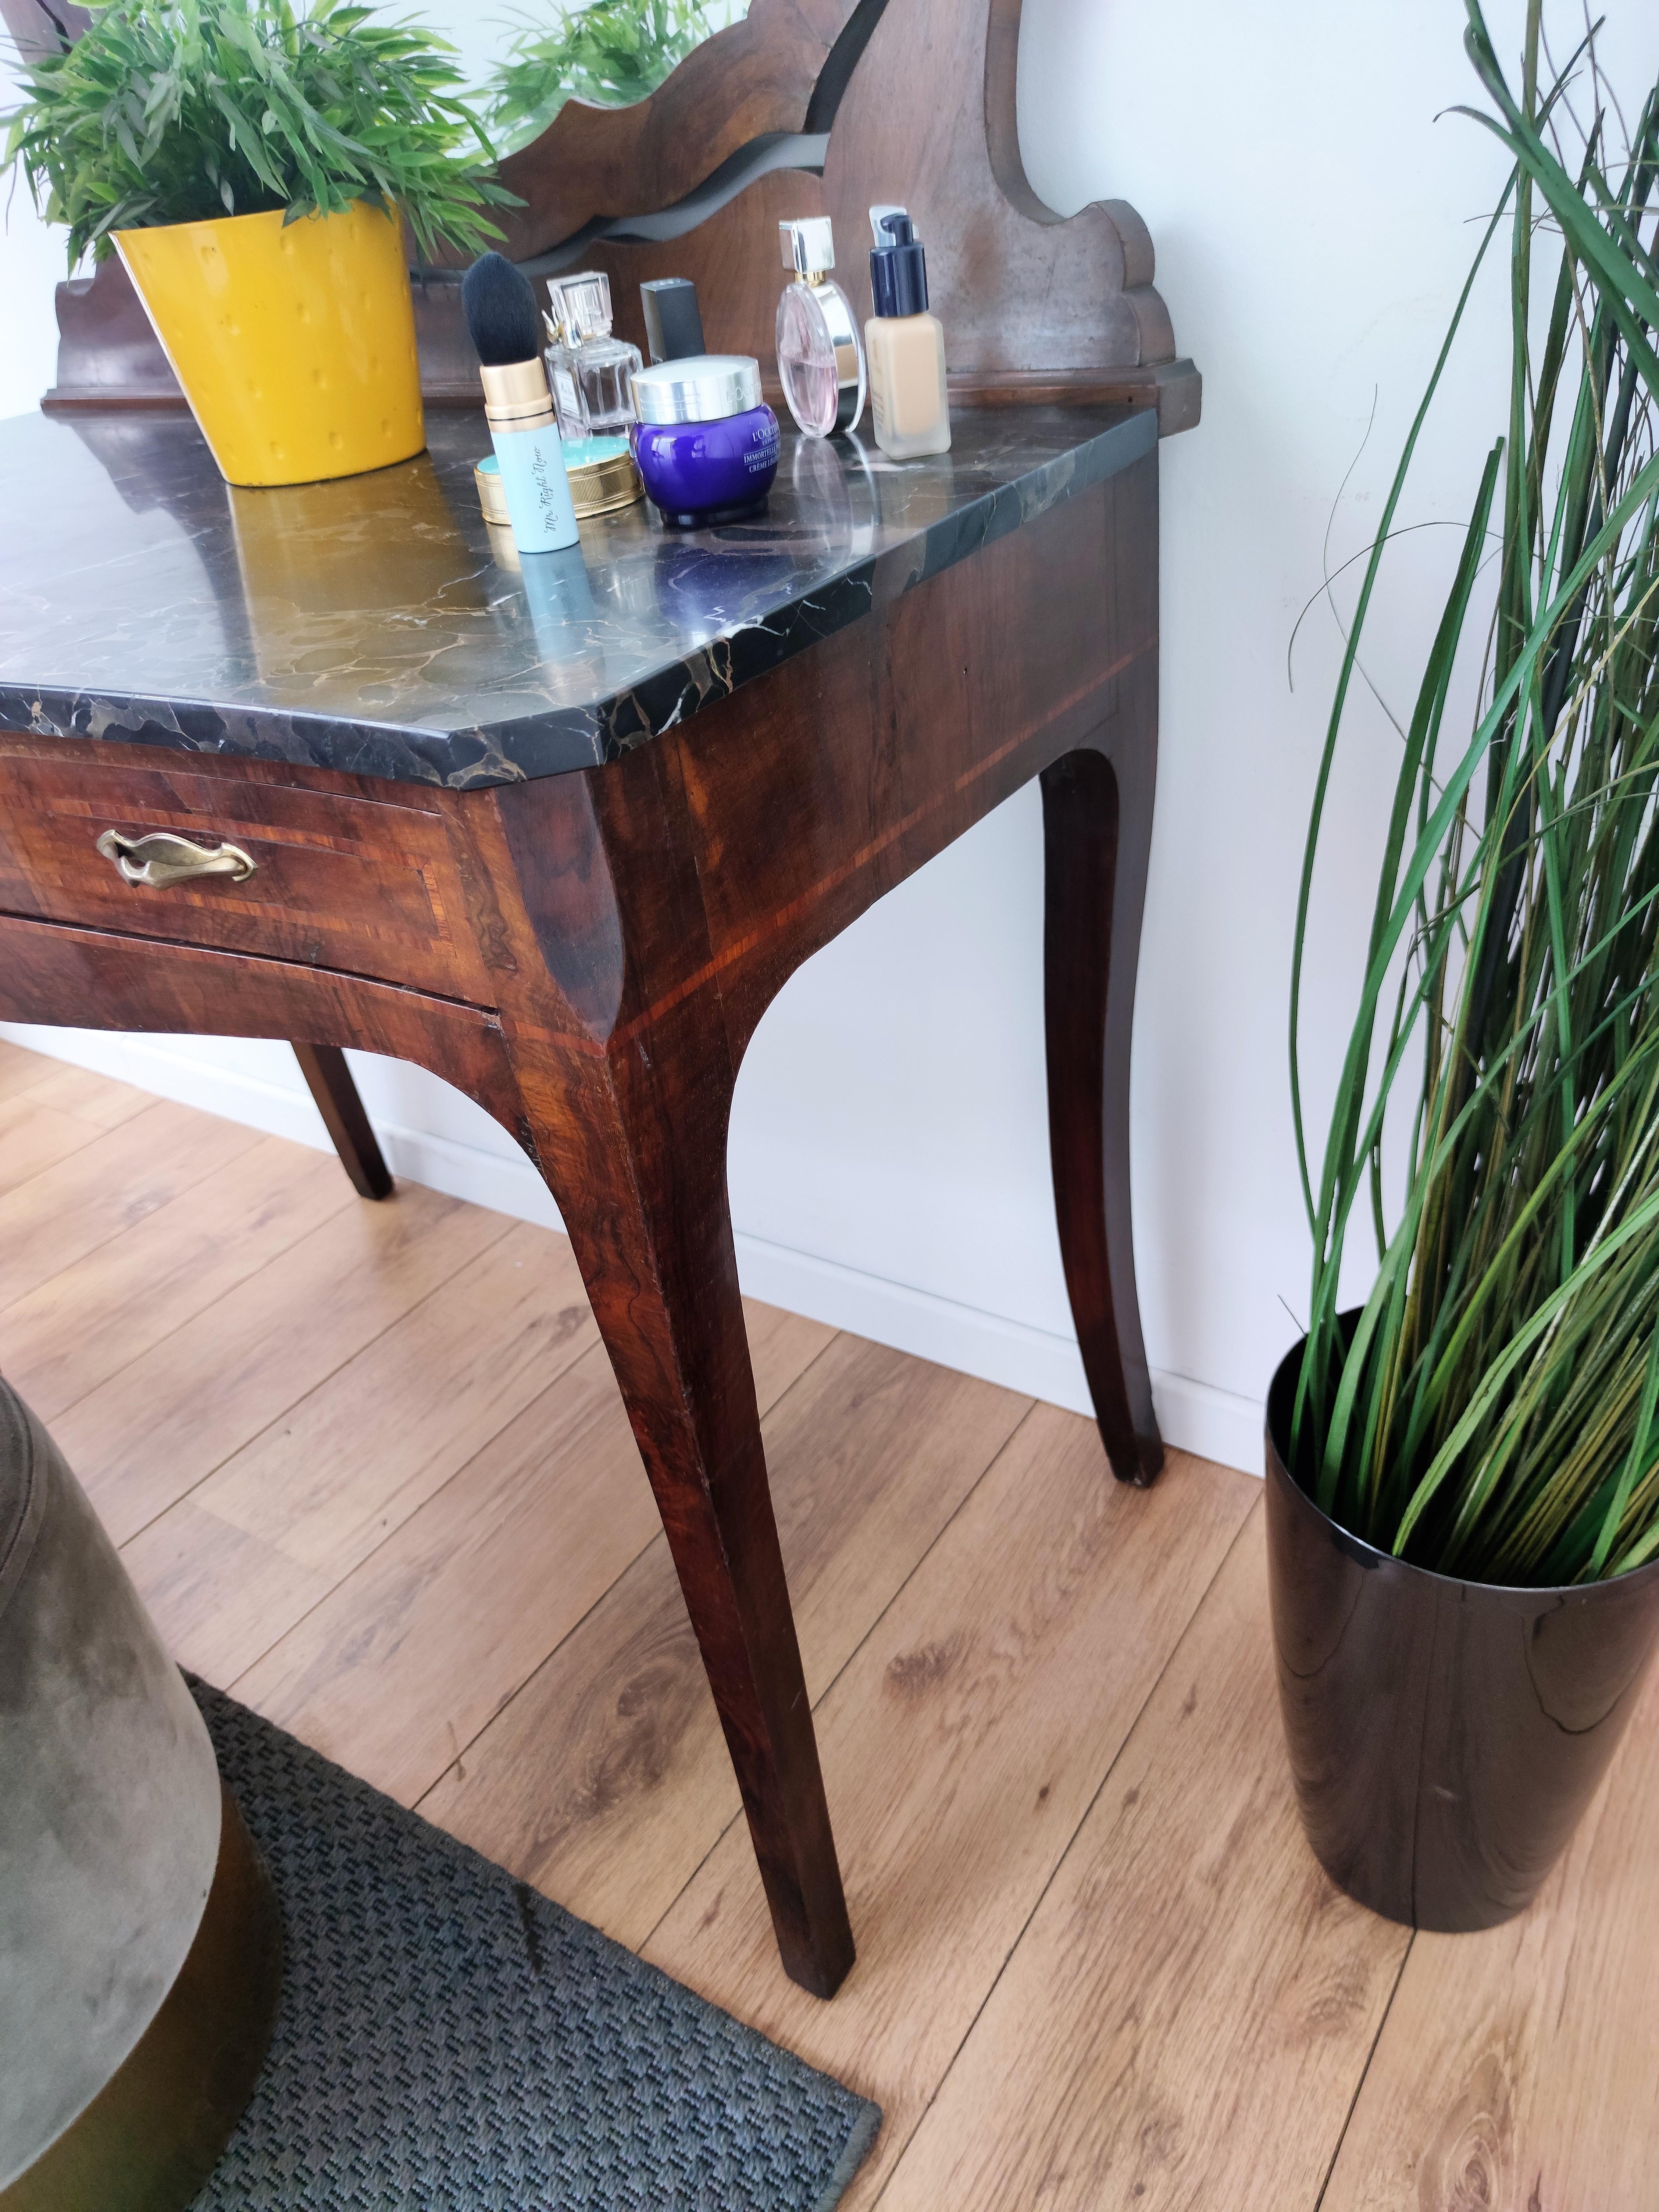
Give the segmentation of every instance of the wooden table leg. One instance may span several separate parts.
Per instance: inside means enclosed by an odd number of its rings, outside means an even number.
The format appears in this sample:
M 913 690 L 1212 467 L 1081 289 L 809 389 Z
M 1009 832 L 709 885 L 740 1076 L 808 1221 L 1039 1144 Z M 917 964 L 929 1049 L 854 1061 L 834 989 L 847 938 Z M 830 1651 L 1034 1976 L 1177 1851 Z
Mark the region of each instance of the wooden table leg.
M 514 1050 L 530 1127 L 563 1213 L 655 1496 L 732 1759 L 785 1970 L 814 1995 L 832 1996 L 853 1962 L 854 1950 L 769 1492 L 738 1278 L 724 1170 L 732 1078 L 722 1041 L 678 1069 L 672 1040 L 658 1030 L 647 1050 L 562 1055 L 556 1071 Z
M 1042 774 L 1045 836 L 1045 1010 L 1052 1170 L 1066 1285 L 1099 1428 L 1115 1474 L 1142 1486 L 1153 1480 L 1164 1460 L 1142 1335 L 1135 1277 L 1130 1198 L 1129 1123 L 1130 1048 L 1135 977 L 1152 828 L 1153 767 L 1151 746 L 1115 764 L 1097 750 L 1073 751 Z
M 394 1186 L 343 1052 L 337 1046 L 295 1043 L 291 1047 L 342 1163 L 355 1188 L 365 1198 L 382 1200 L 391 1194 Z

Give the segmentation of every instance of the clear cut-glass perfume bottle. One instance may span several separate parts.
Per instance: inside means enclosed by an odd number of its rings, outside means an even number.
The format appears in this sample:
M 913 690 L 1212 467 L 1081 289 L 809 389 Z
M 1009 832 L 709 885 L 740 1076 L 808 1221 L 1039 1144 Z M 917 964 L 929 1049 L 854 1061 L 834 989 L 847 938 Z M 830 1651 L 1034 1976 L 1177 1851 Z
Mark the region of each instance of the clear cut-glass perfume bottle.
M 543 355 L 550 387 L 553 398 L 557 425 L 562 438 L 568 440 L 586 436 L 575 374 L 575 349 L 559 279 L 549 279 L 550 306 L 542 315 L 549 342 Z
M 778 370 L 787 403 L 799 428 L 811 437 L 853 430 L 861 416 L 867 386 L 865 355 L 855 315 L 845 294 L 828 273 L 836 265 L 830 219 L 819 217 L 779 223 L 782 265 L 794 274 L 779 301 L 775 326 Z
M 580 435 L 600 436 L 627 434 L 637 418 L 631 380 L 643 364 L 638 348 L 611 335 L 612 309 L 608 276 L 602 271 L 587 271 L 551 281 L 549 290 L 556 295 L 556 316 L 563 334 L 581 415 Z

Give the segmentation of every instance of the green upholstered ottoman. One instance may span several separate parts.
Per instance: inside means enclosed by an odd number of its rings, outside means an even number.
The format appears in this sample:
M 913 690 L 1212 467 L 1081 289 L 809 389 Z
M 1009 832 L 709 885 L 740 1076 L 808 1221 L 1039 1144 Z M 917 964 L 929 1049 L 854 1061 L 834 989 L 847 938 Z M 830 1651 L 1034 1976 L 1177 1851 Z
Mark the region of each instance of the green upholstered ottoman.
M 198 2191 L 247 2099 L 268 2043 L 279 1974 L 280 1944 L 274 1896 L 232 1800 L 223 1792 L 205 1725 L 85 1495 L 37 1419 L 0 1380 L 0 2212 L 176 2212 Z

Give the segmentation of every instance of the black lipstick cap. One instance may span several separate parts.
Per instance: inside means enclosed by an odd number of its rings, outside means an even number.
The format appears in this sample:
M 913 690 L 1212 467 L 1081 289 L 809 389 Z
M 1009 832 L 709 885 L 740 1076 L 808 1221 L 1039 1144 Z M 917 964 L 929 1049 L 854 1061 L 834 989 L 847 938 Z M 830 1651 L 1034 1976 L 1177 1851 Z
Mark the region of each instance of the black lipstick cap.
M 706 349 L 695 283 L 687 278 L 671 278 L 641 283 L 641 292 L 650 356 L 653 363 L 704 355 Z

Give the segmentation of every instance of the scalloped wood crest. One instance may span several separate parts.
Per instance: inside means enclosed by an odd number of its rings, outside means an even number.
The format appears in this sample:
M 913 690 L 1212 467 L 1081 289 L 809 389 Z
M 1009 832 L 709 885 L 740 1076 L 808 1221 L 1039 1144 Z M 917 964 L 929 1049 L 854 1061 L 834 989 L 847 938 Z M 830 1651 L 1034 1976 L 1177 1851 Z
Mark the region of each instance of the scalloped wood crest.
M 70 0 L 0 0 L 0 19 L 22 60 L 58 50 L 64 34 L 77 37 L 91 21 L 89 9 Z
M 571 105 L 503 171 L 530 204 L 515 232 L 520 254 L 540 251 L 598 217 L 663 210 L 756 137 L 829 124 L 823 172 L 773 169 L 678 238 L 646 245 L 593 239 L 580 258 L 611 275 L 620 331 L 644 344 L 637 285 L 647 277 L 683 275 L 697 282 L 709 346 L 774 361 L 773 319 L 783 280 L 775 234 L 779 219 L 827 212 L 836 222 L 840 276 L 861 316 L 869 313 L 867 207 L 878 200 L 907 204 L 927 250 L 932 302 L 945 322 L 953 392 L 980 400 L 1088 397 L 1156 404 L 1166 434 L 1197 421 L 1201 386 L 1191 362 L 1178 359 L 1168 313 L 1153 285 L 1153 247 L 1145 225 L 1125 201 L 1096 204 L 1066 219 L 1041 202 L 1025 175 L 1018 143 L 1015 92 L 1021 0 L 757 0 L 746 21 L 714 36 L 629 116 L 625 144 L 651 151 L 631 175 L 620 167 L 621 114 Z M 828 116 L 822 76 L 851 50 L 857 58 Z M 732 108 L 710 108 L 718 85 Z
M 904 201 L 927 248 L 930 289 L 946 329 L 947 357 L 954 372 L 984 378 L 1173 367 L 1176 352 L 1169 316 L 1152 283 L 1154 251 L 1144 223 L 1124 201 L 1091 204 L 1067 220 L 1043 205 L 1026 179 L 1018 149 L 1014 100 L 1021 0 L 890 0 L 851 80 L 833 128 L 823 183 L 827 208 L 858 267 L 860 305 L 867 300 L 868 204 L 884 198 Z
M 653 94 L 629 107 L 609 108 L 575 100 L 568 101 L 537 140 L 502 159 L 501 178 L 526 204 L 502 219 L 505 252 L 519 261 L 544 252 L 597 220 L 657 213 L 687 198 L 724 163 L 762 137 L 805 132 L 814 94 L 836 44 L 856 11 L 853 0 L 752 0 L 748 15 L 696 47 Z
M 867 207 L 874 201 L 905 204 L 927 249 L 932 303 L 945 322 L 952 394 L 963 403 L 1080 398 L 1155 404 L 1166 434 L 1197 421 L 1201 385 L 1191 362 L 1177 358 L 1168 313 L 1154 286 L 1152 241 L 1125 202 L 1097 203 L 1065 219 L 1042 204 L 1024 175 L 1014 106 L 1021 0 L 756 0 L 745 18 L 704 41 L 647 100 L 621 110 L 570 101 L 535 142 L 505 160 L 502 174 L 526 204 L 512 220 L 507 250 L 527 260 L 605 221 L 664 216 L 755 149 L 828 130 L 823 169 L 772 167 L 673 238 L 650 244 L 595 237 L 580 247 L 580 261 L 611 275 L 619 331 L 644 346 L 638 284 L 648 276 L 686 276 L 697 283 L 710 348 L 757 356 L 771 380 L 775 307 L 783 283 L 776 234 L 780 219 L 826 213 L 836 222 L 840 277 L 861 316 L 869 313 Z M 60 374 L 47 406 L 179 404 L 178 389 L 118 263 L 110 260 L 94 278 L 59 286 Z M 436 272 L 416 283 L 424 388 L 429 404 L 478 404 L 476 365 L 459 320 L 458 286 Z

